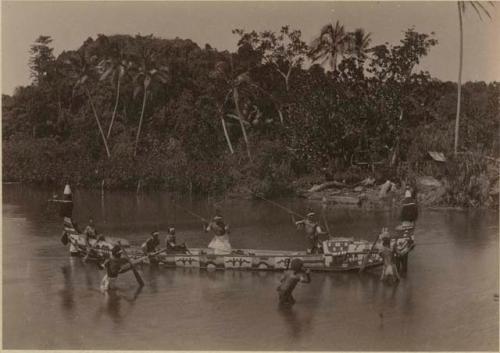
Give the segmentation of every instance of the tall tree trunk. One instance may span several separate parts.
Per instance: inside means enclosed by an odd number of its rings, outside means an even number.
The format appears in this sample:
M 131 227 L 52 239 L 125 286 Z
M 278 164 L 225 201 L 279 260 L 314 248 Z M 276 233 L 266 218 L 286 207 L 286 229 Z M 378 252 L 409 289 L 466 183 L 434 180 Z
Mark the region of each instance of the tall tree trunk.
M 231 141 L 229 136 L 224 118 L 222 113 L 221 112 L 220 117 L 221 122 L 223 129 L 224 135 L 230 151 L 232 155 L 234 152 Z
M 143 99 L 141 114 L 138 128 L 136 136 L 135 146 L 134 153 L 134 158 L 137 154 L 137 152 L 140 135 L 142 126 L 144 113 L 145 109 L 147 94 L 147 89 L 145 89 Z
M 455 127 L 454 150 L 454 154 L 456 155 L 458 150 L 459 132 L 460 117 L 461 95 L 461 81 L 462 75 L 463 53 L 463 33 L 462 12 L 460 6 L 460 2 L 457 2 L 459 18 L 460 40 L 459 64 L 459 70 L 457 86 L 457 105 Z
M 283 112 L 282 112 L 281 108 L 276 109 L 278 110 L 278 113 L 280 120 L 281 125 L 284 125 L 284 121 Z
M 107 157 L 110 158 L 111 156 L 106 137 L 104 134 L 101 124 L 91 97 L 90 93 L 87 88 L 88 87 L 85 87 L 85 91 L 89 100 L 92 110 L 98 126 L 100 134 L 102 138 L 106 151 Z
M 109 139 L 116 114 L 117 109 L 119 102 L 120 88 L 121 80 L 122 79 L 118 78 L 117 88 L 116 99 L 114 108 L 112 116 L 108 130 L 107 134 L 107 138 Z
M 237 87 L 233 87 L 233 97 L 235 105 L 236 112 L 239 118 L 240 125 L 245 143 L 246 144 L 247 154 L 249 158 L 250 162 L 252 160 L 249 143 L 247 135 L 245 126 L 244 125 L 244 118 L 239 106 L 239 96 Z

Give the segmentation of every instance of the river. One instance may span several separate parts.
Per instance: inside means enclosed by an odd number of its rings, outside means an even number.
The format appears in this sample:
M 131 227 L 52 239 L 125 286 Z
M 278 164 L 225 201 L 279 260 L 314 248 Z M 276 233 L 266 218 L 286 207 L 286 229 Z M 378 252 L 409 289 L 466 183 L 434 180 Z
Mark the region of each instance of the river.
M 119 278 L 119 292 L 111 295 L 100 293 L 99 283 L 103 273 L 94 265 L 68 256 L 68 251 L 61 243 L 62 220 L 46 201 L 54 191 L 20 185 L 3 185 L 2 259 L 3 271 L 3 349 L 116 349 L 157 350 L 312 350 L 317 351 L 362 350 L 447 350 L 499 350 L 499 304 L 497 295 L 499 286 L 498 241 L 498 213 L 492 211 L 422 210 L 416 233 L 416 249 L 410 254 L 408 274 L 397 286 L 384 285 L 379 280 L 379 269 L 361 275 L 312 273 L 312 283 L 297 286 L 294 295 L 298 303 L 289 311 L 278 308 L 276 288 L 281 274 L 268 272 L 202 271 L 191 269 L 141 269 L 146 284 L 139 292 L 133 275 L 129 272 Z M 211 238 L 201 232 L 201 222 L 174 206 L 175 202 L 203 216 L 213 215 L 215 201 L 232 228 L 231 240 L 233 247 L 294 250 L 305 249 L 307 243 L 303 235 L 295 231 L 287 213 L 266 202 L 242 200 L 190 200 L 159 192 L 137 195 L 131 192 L 107 192 L 103 200 L 97 191 L 74 190 L 74 217 L 83 228 L 89 216 L 93 217 L 100 232 L 129 239 L 133 243 L 139 244 L 156 228 L 163 233 L 169 225 L 176 224 L 178 240 L 194 247 L 205 247 Z M 397 221 L 397 211 L 367 211 L 329 207 L 324 213 L 334 234 L 372 240 L 383 226 L 393 227 Z M 312 206 L 321 216 L 321 206 L 302 200 L 279 200 L 301 214 Z

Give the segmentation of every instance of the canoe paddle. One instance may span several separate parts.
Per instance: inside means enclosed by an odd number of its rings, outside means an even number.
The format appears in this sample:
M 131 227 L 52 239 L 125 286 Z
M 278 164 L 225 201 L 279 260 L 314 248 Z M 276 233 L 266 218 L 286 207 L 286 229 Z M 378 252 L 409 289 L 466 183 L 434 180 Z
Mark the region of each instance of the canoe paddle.
M 156 256 L 167 251 L 167 248 L 164 248 L 152 253 L 143 256 L 136 259 L 130 261 L 134 264 L 134 265 L 139 263 L 148 258 L 154 256 Z M 132 268 L 128 269 L 124 270 L 126 271 L 120 272 L 122 273 L 132 269 Z
M 132 262 L 132 261 L 123 247 L 120 241 L 118 241 L 118 244 L 123 253 L 125 258 L 126 258 L 130 265 L 135 277 L 137 281 L 140 286 L 144 286 L 144 282 L 141 276 L 135 267 L 135 266 Z
M 368 263 L 368 261 L 374 249 L 376 244 L 380 237 L 380 235 L 384 232 L 380 232 L 382 233 L 378 234 L 375 240 L 372 245 L 372 246 L 369 252 L 364 258 L 359 270 L 359 273 L 362 273 L 367 265 Z

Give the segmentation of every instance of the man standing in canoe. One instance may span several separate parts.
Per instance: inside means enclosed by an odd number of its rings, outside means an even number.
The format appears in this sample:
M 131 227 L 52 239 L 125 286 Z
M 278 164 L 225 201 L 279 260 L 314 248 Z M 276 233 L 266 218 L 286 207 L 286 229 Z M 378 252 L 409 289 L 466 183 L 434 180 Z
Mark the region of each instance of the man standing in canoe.
M 413 194 L 410 188 L 407 188 L 405 192 L 405 197 L 403 201 L 400 219 L 402 223 L 401 224 L 401 228 L 415 228 L 415 223 L 418 218 L 418 207 L 416 201 L 413 196 Z
M 209 249 L 213 249 L 215 254 L 227 254 L 231 253 L 232 249 L 231 245 L 229 241 L 229 226 L 225 224 L 221 215 L 217 214 L 213 218 L 211 222 L 207 225 L 204 225 L 204 232 L 212 232 L 214 235 L 214 237 L 208 246 Z
M 398 270 L 403 274 L 407 273 L 408 265 L 408 255 L 410 250 L 414 247 L 414 243 L 412 239 L 416 221 L 418 218 L 418 207 L 416 201 L 410 188 L 407 188 L 405 192 L 405 199 L 404 197 L 400 219 L 402 224 L 396 228 L 401 238 L 396 241 L 395 262 Z
M 327 232 L 323 231 L 319 224 L 315 221 L 314 216 L 315 218 L 315 212 L 309 212 L 305 219 L 295 222 L 298 229 L 304 229 L 309 245 L 307 252 L 311 254 L 315 254 L 319 253 L 321 249 L 319 245 L 319 236 L 327 234 Z
M 304 283 L 311 283 L 310 270 L 308 269 L 304 271 L 303 268 L 303 261 L 300 259 L 293 259 L 291 262 L 291 270 L 286 270 L 280 281 L 280 284 L 277 289 L 279 296 L 279 300 L 280 306 L 289 307 L 294 306 L 295 300 L 292 294 L 296 286 L 299 282 Z
M 115 245 L 112 249 L 110 258 L 105 261 L 101 266 L 101 268 L 105 269 L 106 273 L 101 282 L 101 290 L 104 291 L 112 290 L 116 288 L 116 281 L 119 274 L 122 270 L 122 266 L 130 262 L 128 260 L 121 257 L 122 250 L 119 246 Z

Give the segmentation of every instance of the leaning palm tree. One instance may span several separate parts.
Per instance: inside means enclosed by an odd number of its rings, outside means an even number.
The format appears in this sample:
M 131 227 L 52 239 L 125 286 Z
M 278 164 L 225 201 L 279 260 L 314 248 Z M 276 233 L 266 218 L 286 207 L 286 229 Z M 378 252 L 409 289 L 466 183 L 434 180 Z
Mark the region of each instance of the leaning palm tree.
M 116 94 L 114 107 L 110 123 L 108 127 L 107 136 L 105 136 L 109 139 L 115 119 L 120 97 L 120 90 L 122 81 L 128 69 L 132 66 L 132 62 L 126 60 L 124 53 L 124 48 L 115 43 L 110 43 L 108 56 L 99 63 L 98 66 L 101 81 L 105 80 L 109 78 L 112 85 L 116 85 Z
M 68 54 L 68 58 L 64 60 L 64 64 L 68 66 L 68 76 L 76 80 L 76 81 L 73 87 L 73 97 L 81 86 L 87 97 L 97 124 L 106 152 L 108 159 L 111 155 L 108 145 L 106 136 L 104 134 L 99 116 L 97 112 L 90 93 L 88 85 L 88 81 L 95 75 L 95 64 L 98 58 L 94 56 L 89 57 L 82 48 L 78 51 Z
M 234 104 L 234 114 L 227 114 L 227 116 L 233 118 L 239 122 L 245 144 L 249 160 L 252 161 L 252 158 L 248 136 L 245 125 L 249 124 L 240 106 L 241 98 L 240 93 L 244 85 L 249 83 L 250 79 L 248 71 L 238 74 L 235 71 L 232 55 L 229 58 L 229 64 L 225 61 L 218 62 L 215 66 L 215 73 L 217 77 L 222 79 L 227 90 L 226 97 L 224 101 L 224 105 L 227 101 L 229 96 L 231 96 Z M 223 127 L 226 135 L 226 139 L 228 139 L 224 121 L 223 119 Z
M 322 64 L 329 62 L 332 71 L 336 71 L 339 58 L 343 57 L 348 48 L 349 37 L 345 31 L 344 26 L 337 21 L 334 26 L 333 23 L 323 26 L 318 37 L 311 42 L 311 49 L 308 56 L 314 61 L 322 60 Z
M 491 19 L 489 12 L 486 8 L 481 2 L 477 1 L 458 1 L 457 3 L 459 20 L 460 42 L 459 63 L 459 67 L 457 87 L 457 105 L 455 125 L 454 152 L 455 156 L 457 154 L 459 137 L 460 110 L 461 104 L 461 84 L 462 76 L 463 54 L 463 22 L 462 17 L 465 12 L 467 5 L 471 6 L 482 21 L 481 13 L 486 15 L 487 17 Z M 491 1 L 486 2 L 491 6 L 495 4 Z
M 138 129 L 136 135 L 134 154 L 134 158 L 137 154 L 138 146 L 143 123 L 145 109 L 151 83 L 157 80 L 164 84 L 167 84 L 168 74 L 168 67 L 164 65 L 159 65 L 157 59 L 159 52 L 155 50 L 151 44 L 151 36 L 144 37 L 140 36 L 138 38 L 140 43 L 137 49 L 136 54 L 139 64 L 134 75 L 134 82 L 136 83 L 136 87 L 134 91 L 134 98 L 137 96 L 138 92 L 143 91 L 143 96 L 141 112 Z

